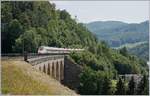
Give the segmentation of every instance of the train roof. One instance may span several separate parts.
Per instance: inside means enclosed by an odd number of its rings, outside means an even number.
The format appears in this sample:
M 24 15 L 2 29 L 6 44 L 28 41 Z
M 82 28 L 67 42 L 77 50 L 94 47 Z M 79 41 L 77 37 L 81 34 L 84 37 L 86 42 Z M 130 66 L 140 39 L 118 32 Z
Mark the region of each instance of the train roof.
M 83 49 L 74 49 L 68 48 L 64 48 L 52 47 L 45 46 L 41 46 L 38 48 L 42 47 L 46 49 L 55 50 L 71 50 L 69 51 L 78 50 L 85 50 Z

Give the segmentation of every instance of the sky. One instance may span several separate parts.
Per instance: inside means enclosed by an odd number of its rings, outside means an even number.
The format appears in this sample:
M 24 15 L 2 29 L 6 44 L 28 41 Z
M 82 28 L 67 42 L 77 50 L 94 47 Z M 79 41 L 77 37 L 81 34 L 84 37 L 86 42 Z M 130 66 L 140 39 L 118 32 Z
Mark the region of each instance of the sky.
M 66 10 L 71 14 L 72 18 L 76 18 L 74 17 L 77 16 L 77 20 L 78 22 L 87 23 L 94 21 L 122 21 L 128 23 L 137 23 L 142 22 L 146 20 L 148 20 L 149 16 L 149 3 L 150 1 L 50 1 L 51 3 L 55 3 L 56 5 L 56 9 L 60 9 L 61 10 L 65 9 Z

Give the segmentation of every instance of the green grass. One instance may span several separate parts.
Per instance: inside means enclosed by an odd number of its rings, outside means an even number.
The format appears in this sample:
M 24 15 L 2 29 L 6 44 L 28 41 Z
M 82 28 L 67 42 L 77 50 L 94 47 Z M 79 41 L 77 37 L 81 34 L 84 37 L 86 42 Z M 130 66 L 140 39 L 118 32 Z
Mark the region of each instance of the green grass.
M 53 79 L 51 81 L 48 75 L 47 78 L 44 73 L 35 71 L 31 66 L 23 64 L 16 64 L 22 62 L 8 61 L 2 61 L 2 94 L 11 94 L 15 95 L 19 94 L 20 95 L 29 95 L 27 94 L 34 95 L 38 95 L 59 94 L 72 94 L 70 90 L 68 88 L 66 91 L 66 87 L 62 86 L 60 83 Z M 40 80 L 39 77 L 42 78 L 44 78 L 43 80 Z M 45 77 L 47 79 L 46 81 L 48 82 L 45 82 Z M 47 84 L 49 83 L 53 83 L 51 85 Z M 37 81 L 35 78 L 32 77 L 37 77 Z M 27 71 L 30 70 L 31 70 L 31 72 Z M 30 75 L 30 76 L 28 75 L 29 73 Z M 50 80 L 51 82 L 48 81 Z M 34 75 L 36 76 L 33 76 Z

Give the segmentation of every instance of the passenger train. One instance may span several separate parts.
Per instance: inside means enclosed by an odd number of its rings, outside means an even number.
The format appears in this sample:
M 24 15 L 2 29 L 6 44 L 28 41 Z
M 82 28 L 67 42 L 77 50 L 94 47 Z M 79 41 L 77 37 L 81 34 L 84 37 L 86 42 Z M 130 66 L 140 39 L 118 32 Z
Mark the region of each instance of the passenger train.
M 48 53 L 55 54 L 61 54 L 59 53 L 64 54 L 64 53 L 67 54 L 71 52 L 76 51 L 77 52 L 85 50 L 83 49 L 78 49 L 64 48 L 51 47 L 45 46 L 40 46 L 38 49 L 38 54 L 50 54 Z

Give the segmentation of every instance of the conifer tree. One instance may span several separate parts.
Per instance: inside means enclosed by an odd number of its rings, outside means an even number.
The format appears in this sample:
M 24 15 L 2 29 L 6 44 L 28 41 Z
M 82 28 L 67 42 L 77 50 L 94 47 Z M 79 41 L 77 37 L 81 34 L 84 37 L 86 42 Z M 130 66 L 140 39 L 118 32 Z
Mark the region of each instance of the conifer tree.
M 138 95 L 148 95 L 149 93 L 149 89 L 148 78 L 146 76 L 145 74 L 138 85 L 137 92 Z
M 128 56 L 128 52 L 126 48 L 127 47 L 122 47 L 124 48 L 120 49 L 120 53 L 124 56 Z
M 135 83 L 133 75 L 130 81 L 129 81 L 127 94 L 131 95 L 135 94 Z
M 102 87 L 103 91 L 102 89 L 102 94 L 107 95 L 111 95 L 112 94 L 111 87 L 111 82 L 109 78 L 107 77 L 104 78 L 103 89 Z
M 124 83 L 120 77 L 118 83 L 117 81 L 117 85 L 116 89 L 117 89 L 115 93 L 117 95 L 125 95 L 125 87 Z

